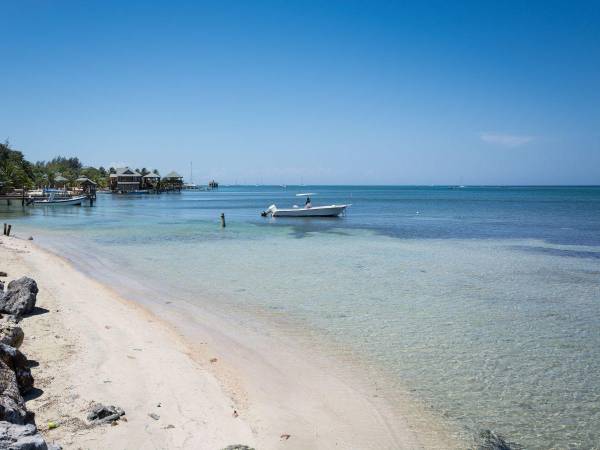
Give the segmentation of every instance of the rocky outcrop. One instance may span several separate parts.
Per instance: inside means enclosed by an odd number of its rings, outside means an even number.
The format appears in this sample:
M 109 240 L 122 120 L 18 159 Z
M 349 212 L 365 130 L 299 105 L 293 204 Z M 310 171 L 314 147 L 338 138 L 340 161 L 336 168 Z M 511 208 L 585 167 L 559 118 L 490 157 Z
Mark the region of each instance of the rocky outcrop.
M 20 317 L 23 315 L 31 313 L 35 306 L 38 289 L 36 282 L 32 279 L 27 277 L 23 277 L 12 281 L 8 285 L 6 291 L 0 297 L 0 312 L 6 313 Z
M 42 436 L 38 432 L 34 424 L 19 425 L 4 421 L 0 421 L 0 448 L 10 450 L 61 450 L 61 447 L 53 444 L 47 445 Z
M 13 322 L 9 321 L 0 322 L 0 343 L 8 345 L 15 348 L 19 348 L 23 341 L 24 337 L 24 333 L 22 329 Z
M 0 360 L 0 420 L 18 424 L 22 424 L 26 423 L 28 416 L 22 396 L 19 389 L 15 373 L 7 364 Z
M 0 322 L 0 449 L 17 450 L 61 450 L 60 446 L 46 443 L 36 427 L 33 414 L 27 411 L 24 400 L 22 396 L 33 388 L 34 381 L 30 371 L 28 359 L 17 348 L 22 344 L 24 336 L 23 330 L 14 323 L 23 315 L 31 313 L 35 306 L 38 289 L 36 282 L 32 278 L 23 277 L 9 283 L 6 292 L 0 291 L 0 312 L 13 315 Z
M 113 422 L 117 420 L 125 414 L 124 410 L 118 407 L 112 406 L 107 406 L 100 404 L 95 405 L 86 418 L 90 421 L 99 424 Z
M 25 394 L 33 388 L 34 381 L 29 367 L 27 358 L 18 350 L 13 347 L 0 343 L 0 360 L 6 364 L 15 374 L 18 386 L 21 394 Z

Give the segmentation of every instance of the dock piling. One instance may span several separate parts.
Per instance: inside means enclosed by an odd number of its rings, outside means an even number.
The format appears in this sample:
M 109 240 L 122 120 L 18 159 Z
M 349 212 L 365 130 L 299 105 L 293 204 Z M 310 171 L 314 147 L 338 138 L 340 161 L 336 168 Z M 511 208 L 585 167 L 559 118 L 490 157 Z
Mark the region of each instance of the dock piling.
M 6 236 L 10 236 L 12 225 L 10 224 L 9 223 L 7 228 L 6 235 Z
M 221 219 L 221 227 L 224 228 L 226 227 L 225 216 L 224 212 L 223 214 L 222 212 L 220 217 Z

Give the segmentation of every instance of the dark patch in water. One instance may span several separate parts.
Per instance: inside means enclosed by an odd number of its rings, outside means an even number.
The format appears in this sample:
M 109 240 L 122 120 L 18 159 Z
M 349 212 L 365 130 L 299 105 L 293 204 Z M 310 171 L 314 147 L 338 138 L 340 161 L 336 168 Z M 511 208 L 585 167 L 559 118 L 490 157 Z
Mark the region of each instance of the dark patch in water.
M 351 217 L 308 219 L 298 224 L 297 219 L 284 221 L 280 220 L 268 222 L 268 226 L 291 228 L 291 236 L 297 238 L 309 237 L 311 233 L 333 233 L 343 236 L 348 234 L 341 229 L 352 230 L 369 230 L 378 235 L 400 239 L 539 239 L 550 244 L 561 245 L 600 245 L 600 234 L 590 229 L 583 227 L 579 229 L 567 229 L 554 226 L 550 223 L 542 224 L 538 222 L 524 225 L 517 222 L 505 221 L 493 221 L 471 217 L 470 220 L 462 220 L 455 217 L 446 217 L 428 218 L 423 216 L 411 217 L 400 215 L 391 222 L 385 225 L 374 223 L 364 223 Z M 260 221 L 253 221 L 254 224 L 260 224 Z
M 560 249 L 537 246 L 513 246 L 515 249 L 533 253 L 547 254 L 547 255 L 567 257 L 577 258 L 600 259 L 600 252 L 578 250 Z

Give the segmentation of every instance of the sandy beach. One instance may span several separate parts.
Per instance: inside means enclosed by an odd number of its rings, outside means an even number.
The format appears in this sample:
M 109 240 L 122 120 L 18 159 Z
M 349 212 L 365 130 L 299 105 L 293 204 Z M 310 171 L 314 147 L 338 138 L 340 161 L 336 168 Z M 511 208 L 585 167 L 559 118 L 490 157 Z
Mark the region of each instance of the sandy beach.
M 56 441 L 65 448 L 116 449 L 145 448 L 184 448 L 219 449 L 236 443 L 262 449 L 353 448 L 395 449 L 440 448 L 459 445 L 434 432 L 421 433 L 379 398 L 370 398 L 323 368 L 273 345 L 257 342 L 244 346 L 214 324 L 198 331 L 204 338 L 202 345 L 191 345 L 175 330 L 155 315 L 80 272 L 68 262 L 38 247 L 31 241 L 3 237 L 0 246 L 0 260 L 9 280 L 25 275 L 35 279 L 40 289 L 37 305 L 39 313 L 23 319 L 21 325 L 26 335 L 21 350 L 40 364 L 32 369 L 38 391 L 26 404 L 36 415 L 36 422 L 48 441 Z M 120 406 L 125 410 L 126 421 L 120 420 L 116 426 L 90 426 L 85 416 L 95 402 Z M 58 422 L 58 428 L 46 430 L 49 421 Z

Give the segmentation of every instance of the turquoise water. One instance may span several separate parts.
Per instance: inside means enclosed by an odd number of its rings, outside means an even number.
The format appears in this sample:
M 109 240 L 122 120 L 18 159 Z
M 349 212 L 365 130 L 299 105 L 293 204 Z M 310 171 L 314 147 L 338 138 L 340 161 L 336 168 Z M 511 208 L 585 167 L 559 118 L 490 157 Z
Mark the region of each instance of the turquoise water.
M 287 318 L 345 351 L 358 352 L 382 368 L 440 416 L 469 433 L 487 427 L 529 448 L 600 448 L 600 188 L 554 188 L 346 187 L 229 187 L 218 191 L 131 197 L 100 195 L 95 208 L 28 209 L 0 207 L 0 217 L 9 219 L 18 235 L 34 234 L 38 241 L 79 262 L 83 268 L 126 274 L 154 292 L 174 291 L 181 300 L 203 302 L 208 298 L 226 308 Z M 274 202 L 281 207 L 301 202 L 293 196 L 297 190 L 317 192 L 312 204 L 353 203 L 346 216 L 338 219 L 263 219 L 258 213 Z M 219 228 L 219 213 L 226 213 L 227 229 Z

